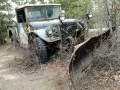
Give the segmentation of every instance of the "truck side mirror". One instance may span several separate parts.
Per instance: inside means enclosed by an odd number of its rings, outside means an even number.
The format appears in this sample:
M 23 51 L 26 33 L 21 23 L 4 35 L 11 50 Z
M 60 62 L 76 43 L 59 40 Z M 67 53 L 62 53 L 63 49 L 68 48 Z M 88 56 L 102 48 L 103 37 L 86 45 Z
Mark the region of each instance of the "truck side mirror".
M 86 15 L 88 19 L 88 20 L 93 16 L 92 13 L 93 12 L 90 12 L 86 14 Z

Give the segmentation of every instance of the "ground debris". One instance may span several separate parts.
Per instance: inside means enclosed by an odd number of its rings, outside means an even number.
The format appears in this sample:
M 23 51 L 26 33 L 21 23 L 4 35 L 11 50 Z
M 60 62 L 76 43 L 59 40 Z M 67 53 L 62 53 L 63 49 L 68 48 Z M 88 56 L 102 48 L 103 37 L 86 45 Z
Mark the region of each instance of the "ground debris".
M 3 90 L 72 90 L 69 88 L 72 88 L 72 85 L 70 85 L 70 78 L 68 72 L 69 59 L 60 60 L 59 57 L 57 58 L 52 59 L 47 62 L 45 63 L 47 64 L 39 64 L 33 61 L 33 60 L 30 56 L 31 53 L 29 53 L 28 54 L 27 50 L 25 51 L 13 49 L 12 48 L 10 45 L 5 45 L 7 46 L 2 46 L 2 48 L 0 48 L 0 57 L 1 55 L 0 64 L 0 89 Z M 27 54 L 25 54 L 26 52 L 27 52 Z

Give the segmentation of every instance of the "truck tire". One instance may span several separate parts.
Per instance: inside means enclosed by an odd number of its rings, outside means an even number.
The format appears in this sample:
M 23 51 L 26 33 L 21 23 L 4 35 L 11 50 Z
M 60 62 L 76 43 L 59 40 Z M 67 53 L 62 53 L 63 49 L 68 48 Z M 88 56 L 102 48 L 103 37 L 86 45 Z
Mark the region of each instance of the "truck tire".
M 39 64 L 40 62 L 44 64 L 47 60 L 47 49 L 45 43 L 38 37 L 37 37 L 33 39 L 33 42 L 35 46 L 36 50 L 36 55 L 38 56 Z

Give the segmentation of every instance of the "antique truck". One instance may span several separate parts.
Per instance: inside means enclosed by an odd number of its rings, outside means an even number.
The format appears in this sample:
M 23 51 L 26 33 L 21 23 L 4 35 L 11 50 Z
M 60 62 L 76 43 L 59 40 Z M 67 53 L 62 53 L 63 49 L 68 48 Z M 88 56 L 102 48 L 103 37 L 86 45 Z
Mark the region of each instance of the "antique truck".
M 35 53 L 35 57 L 40 61 L 38 62 L 44 63 L 46 62 L 48 57 L 49 51 L 54 51 L 62 45 L 63 46 L 67 46 L 69 49 L 72 45 L 73 41 L 77 40 L 75 41 L 78 41 L 73 43 L 76 44 L 77 44 L 83 41 L 84 41 L 84 35 L 85 25 L 78 20 L 74 19 L 66 19 L 65 11 L 61 10 L 61 5 L 59 4 L 42 4 L 40 5 L 28 5 L 20 6 L 15 9 L 17 22 L 14 21 L 14 24 L 8 26 L 8 32 L 9 38 L 11 38 L 12 43 L 19 43 L 20 46 L 31 49 L 32 48 L 34 49 Z M 88 18 L 89 18 L 93 15 L 89 14 L 88 13 Z

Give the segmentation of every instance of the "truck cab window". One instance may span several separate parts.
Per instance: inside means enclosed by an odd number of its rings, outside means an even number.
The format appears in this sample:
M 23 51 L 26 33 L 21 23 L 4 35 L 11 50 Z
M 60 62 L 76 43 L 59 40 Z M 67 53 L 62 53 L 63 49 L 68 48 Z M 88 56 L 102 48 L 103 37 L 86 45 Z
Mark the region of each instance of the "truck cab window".
M 17 14 L 18 23 L 22 23 L 27 21 L 26 20 L 24 9 L 20 10 L 19 11 L 18 9 Z

